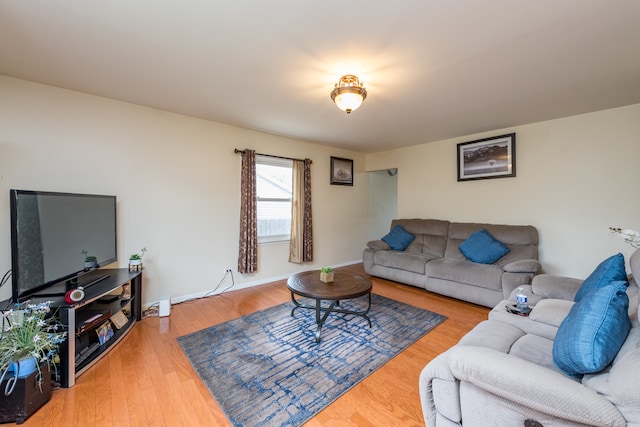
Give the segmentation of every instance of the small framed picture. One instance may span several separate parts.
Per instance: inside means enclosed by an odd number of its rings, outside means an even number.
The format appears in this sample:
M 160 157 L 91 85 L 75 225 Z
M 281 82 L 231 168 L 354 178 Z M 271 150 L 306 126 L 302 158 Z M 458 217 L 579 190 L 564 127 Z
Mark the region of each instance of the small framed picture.
M 516 177 L 516 135 L 514 133 L 504 135 L 472 141 L 457 144 L 457 181 L 475 180 L 482 179 L 512 177 Z
M 344 185 L 353 186 L 353 160 L 344 158 L 335 157 L 331 156 L 330 161 L 330 185 Z
M 108 320 L 95 330 L 98 337 L 99 345 L 103 345 L 113 337 L 114 333 L 109 320 Z

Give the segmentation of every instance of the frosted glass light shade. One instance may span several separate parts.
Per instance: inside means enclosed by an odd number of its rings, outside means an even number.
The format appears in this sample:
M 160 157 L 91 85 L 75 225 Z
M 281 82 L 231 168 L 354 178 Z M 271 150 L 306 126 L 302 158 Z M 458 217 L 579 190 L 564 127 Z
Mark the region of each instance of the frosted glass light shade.
M 335 85 L 335 89 L 331 92 L 331 97 L 337 107 L 349 114 L 350 113 L 360 107 L 367 95 L 367 92 L 363 85 L 355 75 L 346 75 L 341 77 L 340 81 Z
M 352 111 L 357 109 L 361 105 L 363 101 L 363 96 L 359 93 L 351 93 L 348 92 L 337 95 L 334 100 L 338 108 L 348 113 Z

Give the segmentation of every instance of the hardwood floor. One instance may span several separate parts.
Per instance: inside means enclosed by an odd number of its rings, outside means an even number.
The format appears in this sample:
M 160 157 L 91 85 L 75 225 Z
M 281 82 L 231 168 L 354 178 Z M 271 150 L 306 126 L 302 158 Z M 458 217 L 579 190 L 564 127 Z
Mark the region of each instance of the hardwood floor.
M 27 426 L 230 426 L 229 422 L 186 358 L 176 341 L 177 337 L 291 300 L 284 280 L 256 287 L 234 291 L 200 300 L 173 305 L 170 318 L 149 317 L 138 323 L 127 337 L 105 357 L 77 379 L 76 387 L 54 391 L 51 400 L 23 424 Z M 420 371 L 433 358 L 456 343 L 465 333 L 487 317 L 487 308 L 436 295 L 420 289 L 372 277 L 374 293 L 445 315 L 448 319 L 311 419 L 305 426 L 424 426 L 417 385 Z M 364 275 L 361 264 L 344 268 Z

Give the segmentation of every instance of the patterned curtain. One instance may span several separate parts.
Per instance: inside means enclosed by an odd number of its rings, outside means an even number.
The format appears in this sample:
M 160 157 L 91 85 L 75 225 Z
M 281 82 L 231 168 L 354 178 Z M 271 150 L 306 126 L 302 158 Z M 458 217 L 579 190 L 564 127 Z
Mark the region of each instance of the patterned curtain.
M 292 212 L 291 236 L 289 261 L 296 263 L 309 262 L 313 260 L 312 216 L 311 193 L 311 173 L 310 168 L 311 162 L 308 158 L 303 161 L 295 160 L 293 164 Z
M 292 201 L 291 224 L 290 250 L 289 253 L 289 262 L 296 263 L 303 263 L 303 237 L 304 215 L 304 185 L 304 165 L 303 161 L 294 160 L 292 171 Z
M 311 165 L 312 163 L 310 159 L 305 159 L 304 164 L 304 213 L 303 246 L 303 261 L 308 262 L 313 261 L 313 244 L 312 221 L 312 209 L 311 186 Z
M 246 149 L 242 154 L 241 190 L 240 231 L 239 246 L 238 269 L 238 273 L 251 273 L 257 271 L 257 216 L 256 183 L 256 158 L 255 151 Z

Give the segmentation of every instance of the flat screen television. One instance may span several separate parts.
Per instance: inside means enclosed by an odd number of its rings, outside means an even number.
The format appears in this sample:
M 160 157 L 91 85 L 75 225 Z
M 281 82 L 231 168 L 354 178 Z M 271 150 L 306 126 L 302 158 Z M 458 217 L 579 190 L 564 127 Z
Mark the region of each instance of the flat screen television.
M 11 189 L 10 194 L 12 275 L 12 298 L 14 302 L 22 301 L 35 294 L 42 295 L 45 289 L 64 294 L 66 288 L 77 286 L 82 275 L 99 267 L 117 261 L 116 196 L 19 190 Z M 85 267 L 85 256 L 93 256 L 97 259 L 94 268 Z

